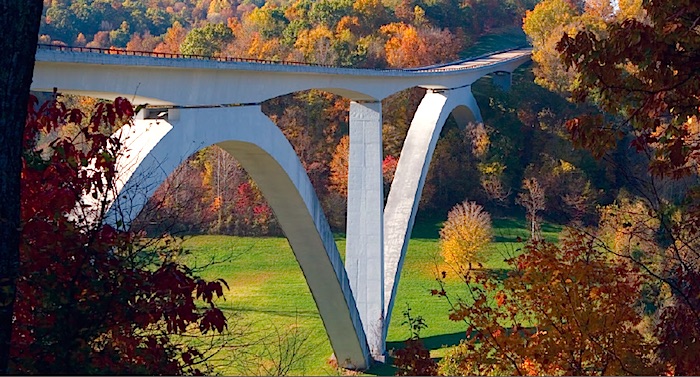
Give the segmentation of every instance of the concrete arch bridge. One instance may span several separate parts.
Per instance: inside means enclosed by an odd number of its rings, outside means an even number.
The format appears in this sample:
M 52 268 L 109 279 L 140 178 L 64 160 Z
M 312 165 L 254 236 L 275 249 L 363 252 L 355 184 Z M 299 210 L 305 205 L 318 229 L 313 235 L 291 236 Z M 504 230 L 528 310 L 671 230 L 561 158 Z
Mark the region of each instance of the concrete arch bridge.
M 460 124 L 481 120 L 479 108 L 471 92 L 471 83 L 489 74 L 497 85 L 508 89 L 513 70 L 530 59 L 531 49 L 523 48 L 495 53 L 477 58 L 424 68 L 381 70 L 345 68 L 290 63 L 178 56 L 163 57 L 155 54 L 49 46 L 40 46 L 37 51 L 32 90 L 51 91 L 56 86 L 61 92 L 110 99 L 120 96 L 133 99 L 134 104 L 150 104 L 149 108 L 142 110 L 132 124 L 119 130 L 130 152 L 119 161 L 121 177 L 119 194 L 114 199 L 110 213 L 122 212 L 126 224 L 133 220 L 155 190 L 180 163 L 199 149 L 215 144 L 233 155 L 256 182 L 274 211 L 308 283 L 339 364 L 351 369 L 367 369 L 374 359 L 381 359 L 385 351 L 385 340 L 402 265 L 432 154 L 444 123 L 451 113 Z M 260 103 L 271 98 L 308 89 L 324 90 L 350 99 L 350 145 L 346 258 L 343 264 L 324 214 L 306 173 L 292 147 L 279 128 L 261 111 Z M 409 128 L 386 204 L 383 198 L 381 100 L 392 94 L 416 86 L 427 89 Z

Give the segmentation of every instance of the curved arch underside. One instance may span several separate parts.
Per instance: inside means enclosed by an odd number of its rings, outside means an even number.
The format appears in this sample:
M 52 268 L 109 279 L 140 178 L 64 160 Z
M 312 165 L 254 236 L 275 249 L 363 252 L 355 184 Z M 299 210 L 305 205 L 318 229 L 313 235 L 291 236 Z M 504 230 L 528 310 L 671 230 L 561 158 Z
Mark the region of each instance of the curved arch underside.
M 446 120 L 452 113 L 459 126 L 463 126 L 470 122 L 482 122 L 479 108 L 469 86 L 449 91 L 428 91 L 419 105 L 405 139 L 384 211 L 384 291 L 385 313 L 384 340 L 389 326 L 398 284 L 403 263 L 425 181 L 436 144 Z
M 384 299 L 372 301 L 371 313 L 383 313 L 382 331 L 375 331 L 372 323 L 362 323 L 357 307 L 350 285 L 347 272 L 338 253 L 333 237 L 310 181 L 295 152 L 281 131 L 261 111 L 259 105 L 209 108 L 169 108 L 167 121 L 138 119 L 119 131 L 129 152 L 119 160 L 117 168 L 122 175 L 116 183 L 118 194 L 105 220 L 115 225 L 119 219 L 128 226 L 158 187 L 187 157 L 204 147 L 216 144 L 234 156 L 256 182 L 274 211 L 298 261 L 317 306 L 339 364 L 350 369 L 366 369 L 371 361 L 368 334 L 375 349 L 383 350 L 404 257 L 433 152 L 445 121 L 451 113 L 459 125 L 482 119 L 469 84 L 491 72 L 495 83 L 505 88 L 510 85 L 510 75 L 493 73 L 508 73 L 530 58 L 527 49 L 493 55 L 500 62 L 452 71 L 399 72 L 249 65 L 224 65 L 220 63 L 39 51 L 34 76 L 33 89 L 57 86 L 67 93 L 77 93 L 111 99 L 118 93 L 136 93 L 135 102 L 156 105 L 248 104 L 259 102 L 282 94 L 312 88 L 321 88 L 360 102 L 364 107 L 399 90 L 418 85 L 429 89 L 418 108 L 408 132 L 381 219 L 377 223 L 380 247 L 377 260 L 383 261 L 383 283 L 362 282 L 369 292 Z M 381 118 L 379 118 L 379 153 L 370 153 L 368 158 L 379 158 L 379 180 L 381 184 Z M 372 268 L 376 267 L 376 260 L 357 260 Z M 362 184 L 358 192 L 367 192 L 368 186 Z
M 255 181 L 275 213 L 301 268 L 317 306 L 339 364 L 350 369 L 367 369 L 370 362 L 369 349 L 344 266 L 322 209 L 306 173 L 291 145 L 277 126 L 261 112 L 259 106 L 229 108 L 180 110 L 176 120 L 170 122 L 151 120 L 136 120 L 133 125 L 122 128 L 122 135 L 130 152 L 120 160 L 119 170 L 126 173 L 122 178 L 119 196 L 112 206 L 107 220 L 114 222 L 118 213 L 127 224 L 133 220 L 155 190 L 188 156 L 204 147 L 215 144 L 233 155 Z

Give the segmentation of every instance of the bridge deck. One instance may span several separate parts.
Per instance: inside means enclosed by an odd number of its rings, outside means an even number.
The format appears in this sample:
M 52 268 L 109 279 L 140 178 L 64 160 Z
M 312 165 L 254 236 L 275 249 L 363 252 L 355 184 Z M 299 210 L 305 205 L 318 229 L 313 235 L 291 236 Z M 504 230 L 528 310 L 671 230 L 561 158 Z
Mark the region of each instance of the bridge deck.
M 468 70 L 497 64 L 531 55 L 532 47 L 519 47 L 461 60 L 423 67 L 411 68 L 360 68 L 318 64 L 290 61 L 283 61 L 230 57 L 213 57 L 197 55 L 192 55 L 111 49 L 38 44 L 38 50 L 50 50 L 78 54 L 82 56 L 76 60 L 67 59 L 66 61 L 87 62 L 94 59 L 87 58 L 88 54 L 128 57 L 137 57 L 148 58 L 148 63 L 144 64 L 144 60 L 136 59 L 129 61 L 135 65 L 166 66 L 175 66 L 185 68 L 220 68 L 247 69 L 271 71 L 309 71 L 321 73 L 351 74 L 359 72 L 363 75 L 374 73 L 379 76 L 404 76 Z M 116 64 L 124 65 L 126 61 L 119 59 Z M 103 64 L 109 61 L 101 60 Z

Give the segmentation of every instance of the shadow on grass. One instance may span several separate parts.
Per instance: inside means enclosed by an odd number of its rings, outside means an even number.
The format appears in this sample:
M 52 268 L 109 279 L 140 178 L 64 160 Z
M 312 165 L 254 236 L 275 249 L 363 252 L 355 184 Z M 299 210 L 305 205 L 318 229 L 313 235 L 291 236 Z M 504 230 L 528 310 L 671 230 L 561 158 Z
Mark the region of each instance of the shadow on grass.
M 447 347 L 451 347 L 459 344 L 461 340 L 465 339 L 465 332 L 458 332 L 456 333 L 439 335 L 421 338 L 425 347 L 429 350 L 435 350 Z M 386 362 L 374 364 L 369 370 L 365 371 L 365 374 L 379 376 L 390 376 L 396 374 L 397 369 L 393 364 L 393 357 L 387 357 Z M 404 348 L 404 342 L 400 341 L 396 342 L 387 342 L 386 346 L 387 350 L 394 350 Z M 437 362 L 441 358 L 431 358 Z
M 506 243 L 504 242 L 513 243 L 518 243 L 525 242 L 525 238 L 521 236 L 513 235 L 503 236 L 505 235 L 497 235 L 493 237 L 493 242 L 500 243 Z
M 363 372 L 364 375 L 385 376 L 392 376 L 396 375 L 397 369 L 393 364 L 393 358 L 387 357 L 385 363 L 374 363 L 371 368 Z
M 465 338 L 464 332 L 456 332 L 458 333 L 430 336 L 425 338 L 421 338 L 425 347 L 429 350 L 436 350 L 441 348 L 450 347 L 458 345 L 461 340 Z M 394 364 L 394 358 L 388 355 L 385 363 L 376 363 L 369 369 L 364 372 L 364 374 L 375 376 L 395 376 L 397 370 Z M 386 342 L 386 349 L 389 351 L 400 349 L 404 347 L 404 342 Z M 440 358 L 433 357 L 432 359 L 436 361 L 440 361 Z
M 262 310 L 258 308 L 254 307 L 233 307 L 231 308 L 226 308 L 221 310 L 227 311 L 226 310 L 238 313 L 255 313 L 273 315 L 284 317 L 295 318 L 293 317 L 302 318 L 319 318 L 319 313 L 315 310 L 298 310 L 294 311 L 282 310 Z
M 499 281 L 504 281 L 508 276 L 508 274 L 513 270 L 509 268 L 492 268 L 485 271 L 487 272 L 489 276 L 493 277 Z
M 439 230 L 441 229 L 442 225 L 446 218 L 446 215 L 442 215 L 419 211 L 416 217 L 411 236 L 412 239 L 439 239 Z

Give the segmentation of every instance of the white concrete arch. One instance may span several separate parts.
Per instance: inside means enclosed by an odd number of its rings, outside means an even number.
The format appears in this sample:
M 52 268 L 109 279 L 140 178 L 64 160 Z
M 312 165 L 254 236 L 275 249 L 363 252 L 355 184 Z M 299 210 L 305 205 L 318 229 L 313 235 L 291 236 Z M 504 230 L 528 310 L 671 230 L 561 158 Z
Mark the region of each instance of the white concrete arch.
M 117 96 L 128 97 L 135 104 L 164 105 L 163 109 L 151 108 L 150 112 L 168 111 L 168 121 L 140 120 L 122 130 L 123 135 L 130 135 L 131 154 L 120 162 L 120 171 L 130 173 L 117 183 L 120 193 L 107 220 L 114 222 L 116 212 L 122 213 L 127 224 L 136 217 L 158 185 L 189 155 L 206 146 L 216 144 L 235 155 L 258 184 L 273 208 L 307 279 L 340 365 L 361 369 L 369 366 L 369 345 L 376 356 L 381 356 L 404 254 L 435 144 L 445 121 L 451 112 L 459 123 L 482 119 L 470 89 L 473 82 L 490 73 L 504 89 L 510 84 L 509 72 L 530 59 L 531 49 L 524 48 L 506 51 L 437 66 L 405 70 L 379 70 L 231 61 L 171 58 L 101 50 L 44 46 L 37 50 L 32 89 L 50 91 L 57 86 L 61 92 L 111 99 Z M 260 110 L 260 102 L 282 95 L 310 89 L 326 90 L 350 99 L 351 159 L 349 180 L 353 185 L 348 203 L 348 225 L 347 273 L 338 255 L 331 233 L 309 180 L 295 153 L 281 132 Z M 429 90 L 419 107 L 408 133 L 385 209 L 382 203 L 381 99 L 415 85 Z
M 382 70 L 243 62 L 232 62 L 179 58 L 162 58 L 100 52 L 83 52 L 69 48 L 43 46 L 37 50 L 32 89 L 42 91 L 51 91 L 54 86 L 65 92 L 110 99 L 115 94 L 134 99 L 136 104 L 147 103 L 152 105 L 175 104 L 183 106 L 243 103 L 257 103 L 286 94 L 311 89 L 321 89 L 335 93 L 355 101 L 377 101 L 399 91 L 415 86 L 439 90 L 472 83 L 485 75 L 498 71 L 510 72 L 530 58 L 531 49 L 526 48 L 496 53 L 488 56 L 446 64 L 438 68 L 432 67 L 407 70 Z
M 470 86 L 447 91 L 428 91 L 419 105 L 405 139 L 384 211 L 384 292 L 385 316 L 384 335 L 385 339 L 392 313 L 396 292 L 405 255 L 425 181 L 436 144 L 446 120 L 451 113 L 460 126 L 465 125 L 469 122 L 481 122 L 482 118 Z
M 122 130 L 122 137 L 128 137 L 125 143 L 131 150 L 120 162 L 121 171 L 126 173 L 122 178 L 119 197 L 114 203 L 109 219 L 114 221 L 116 212 L 124 213 L 124 222 L 132 221 L 155 190 L 177 166 L 191 154 L 204 147 L 215 144 L 233 155 L 255 181 L 275 213 L 301 268 L 317 306 L 339 365 L 353 369 L 366 369 L 370 362 L 369 349 L 344 266 L 319 201 L 305 171 L 291 145 L 277 126 L 262 113 L 258 105 L 226 108 L 178 110 L 178 114 L 171 114 L 170 121 L 138 120 Z

